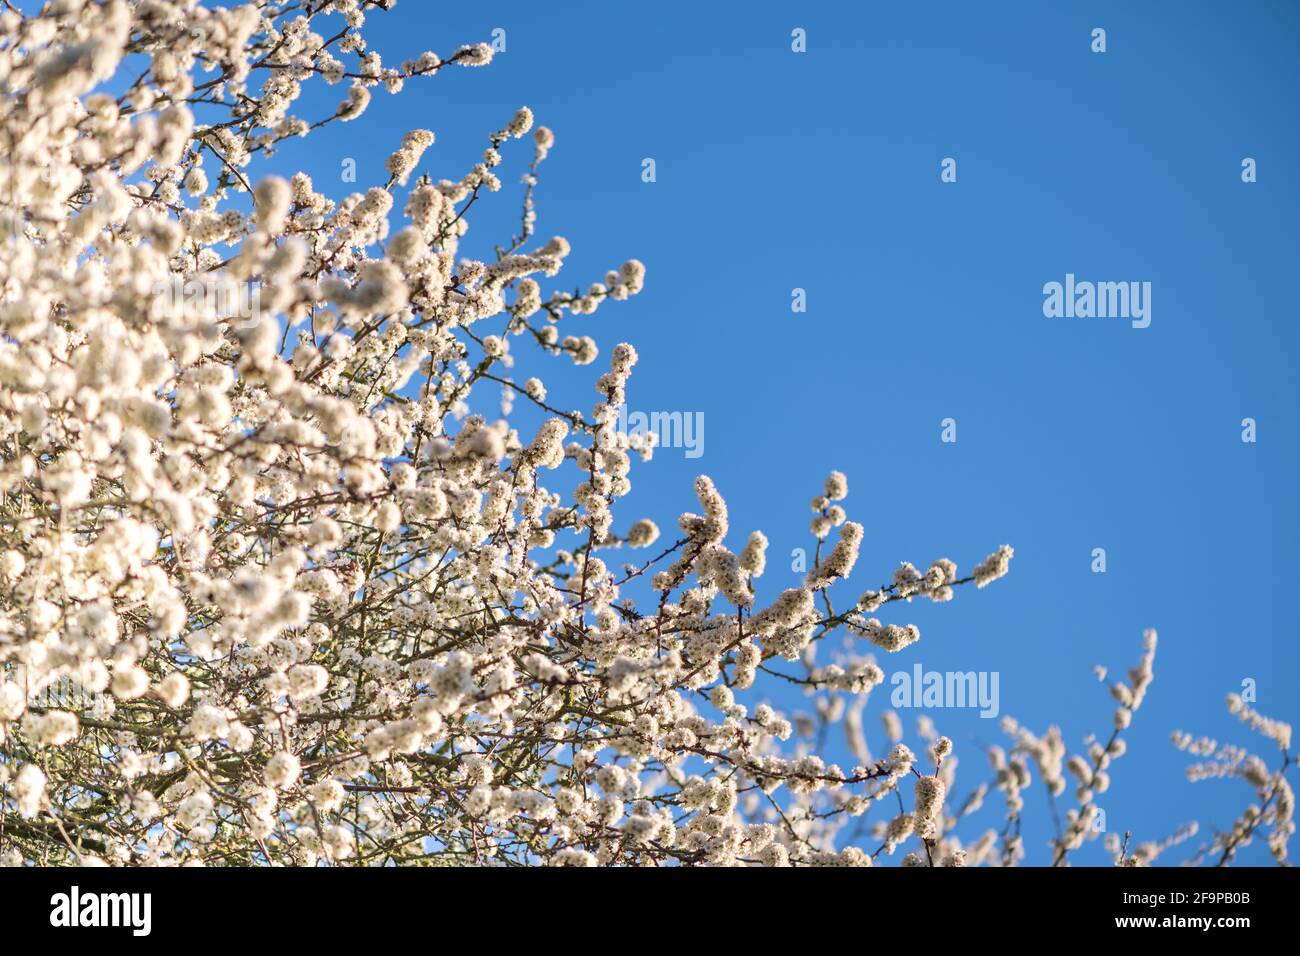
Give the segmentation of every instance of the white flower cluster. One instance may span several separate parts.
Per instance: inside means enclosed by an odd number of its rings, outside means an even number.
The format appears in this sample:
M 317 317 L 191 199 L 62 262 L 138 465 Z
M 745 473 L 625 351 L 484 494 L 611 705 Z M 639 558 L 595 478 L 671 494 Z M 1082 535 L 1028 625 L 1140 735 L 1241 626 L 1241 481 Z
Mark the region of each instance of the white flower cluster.
M 681 515 L 679 536 L 642 565 L 613 569 L 601 552 L 654 546 L 662 532 L 648 517 L 616 533 L 613 503 L 630 492 L 632 454 L 648 459 L 654 447 L 616 428 L 638 353 L 626 342 L 613 347 L 590 413 L 554 408 L 540 376 L 513 377 L 525 343 L 586 366 L 601 353 L 592 335 L 560 335 L 560 322 L 641 293 L 647 268 L 633 258 L 578 291 L 544 289 L 572 251 L 564 237 L 533 244 L 538 169 L 557 141 L 524 107 L 488 136 L 482 159 L 456 179 L 417 175 L 436 136 L 411 129 L 388 157 L 385 182 L 327 197 L 306 177 L 265 167 L 280 140 L 362 117 L 377 86 L 392 93 L 449 65 L 484 66 L 493 54 L 484 43 L 387 66 L 361 35 L 370 4 L 349 0 L 291 8 L 261 0 L 218 9 L 187 3 L 110 0 L 0 13 L 0 84 L 4 85 L 0 218 L 10 239 L 0 265 L 0 497 L 0 857 L 6 860 L 164 864 L 225 860 L 294 864 L 401 861 L 438 849 L 451 859 L 576 865 L 647 862 L 866 865 L 871 855 L 836 843 L 838 824 L 896 788 L 914 760 L 905 746 L 872 765 L 857 711 L 884 674 L 868 657 L 815 665 L 816 644 L 850 620 L 831 611 L 829 592 L 856 564 L 866 531 L 843 512 L 848 479 L 833 471 L 816 503 L 818 538 L 839 526 L 839 541 L 799 587 L 759 600 L 769 540 L 756 530 L 733 552 L 725 499 L 707 476 L 694 484 L 702 513 Z M 801 661 L 824 719 L 857 721 L 861 766 L 848 774 L 808 750 L 815 728 L 739 697 L 780 660 Z M 466 245 L 474 203 L 499 188 L 512 141 L 532 134 L 519 234 L 482 261 Z M 547 413 L 532 436 L 470 410 L 475 385 L 497 386 Z M 294 115 L 305 88 L 346 83 L 341 106 L 321 117 Z M 647 613 L 623 595 L 624 584 L 646 573 L 657 595 Z M 889 595 L 905 596 L 960 583 L 952 567 Z M 40 695 L 67 684 L 81 696 L 52 706 Z
M 1227 696 L 1227 711 L 1280 750 L 1281 758 L 1276 769 L 1270 769 L 1266 760 L 1243 748 L 1230 744 L 1222 745 L 1208 737 L 1196 738 L 1182 731 L 1175 731 L 1171 738 L 1177 748 L 1194 756 L 1212 758 L 1188 767 L 1187 776 L 1193 781 L 1217 778 L 1240 778 L 1252 788 L 1258 802 L 1249 804 L 1228 830 L 1216 832 L 1212 840 L 1197 851 L 1196 862 L 1207 860 L 1218 865 L 1232 862 L 1240 848 L 1250 844 L 1258 829 L 1265 826 L 1269 828 L 1267 843 L 1270 853 L 1279 865 L 1289 865 L 1289 841 L 1295 830 L 1295 793 L 1286 773 L 1294 761 L 1289 752 L 1292 728 L 1288 723 L 1259 714 L 1239 693 Z M 1126 861 L 1126 865 L 1144 865 L 1149 852 L 1137 864 Z

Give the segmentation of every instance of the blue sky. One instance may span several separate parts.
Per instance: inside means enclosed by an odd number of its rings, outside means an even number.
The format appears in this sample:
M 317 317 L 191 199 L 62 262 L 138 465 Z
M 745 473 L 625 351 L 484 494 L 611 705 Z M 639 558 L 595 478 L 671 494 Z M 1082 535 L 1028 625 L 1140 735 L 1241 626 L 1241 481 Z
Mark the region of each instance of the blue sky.
M 1143 628 L 1160 630 L 1155 682 L 1101 802 L 1110 828 L 1157 840 L 1189 820 L 1225 828 L 1253 796 L 1242 781 L 1185 782 L 1186 758 L 1167 742 L 1176 727 L 1273 752 L 1225 712 L 1223 697 L 1254 678 L 1261 712 L 1295 720 L 1298 682 L 1291 545 L 1297 528 L 1296 309 L 1300 54 L 1300 8 L 1292 3 L 886 4 L 694 3 L 436 4 L 407 1 L 368 22 L 370 42 L 391 66 L 428 48 L 443 55 L 504 28 L 507 48 L 486 70 L 450 69 L 393 97 L 378 93 L 364 118 L 286 145 L 259 173 L 303 167 L 330 196 L 384 182 L 383 161 L 407 129 L 427 126 L 439 136 L 419 170 L 457 179 L 521 104 L 558 136 L 538 186 L 539 238 L 560 233 L 573 244 L 563 287 L 585 286 L 633 255 L 648 266 L 646 292 L 561 326 L 602 344 L 598 365 L 578 370 L 517 344 L 519 378 L 541 374 L 557 406 L 589 408 L 611 346 L 627 339 L 641 352 L 628 399 L 632 409 L 702 411 L 707 425 L 702 459 L 668 449 L 634 470 L 618 525 L 649 515 L 670 532 L 678 513 L 696 508 L 690 480 L 707 472 L 730 502 L 735 547 L 756 527 L 772 539 L 760 600 L 796 583 L 790 549 L 810 546 L 808 502 L 832 467 L 849 475 L 848 513 L 868 529 L 851 592 L 885 583 L 897 562 L 952 557 L 964 571 L 1005 541 L 1017 549 L 1010 577 L 942 606 L 891 606 L 885 620 L 920 625 L 922 642 L 880 663 L 886 669 L 999 671 L 1002 710 L 1039 731 L 1056 722 L 1074 751 L 1088 732 L 1108 733 L 1112 700 L 1090 671 L 1099 662 L 1118 674 L 1138 659 Z M 1151 282 L 1152 325 L 1138 330 L 1122 319 L 1044 317 L 1042 285 L 1070 273 L 1082 280 Z M 526 143 L 506 146 L 505 189 L 477 203 L 463 253 L 484 255 L 514 232 Z M 998 740 L 997 724 L 964 710 L 930 713 L 957 745 L 960 795 L 986 773 L 973 737 Z M 1050 817 L 1038 787 L 1026 795 L 1029 861 L 1043 862 Z M 297 113 L 314 120 L 344 95 L 342 85 L 307 95 Z M 881 687 L 866 711 L 873 749 L 885 749 L 877 715 L 888 705 Z M 1001 800 L 991 795 L 969 834 L 1000 824 Z M 357 185 L 339 181 L 342 158 L 357 159 Z M 1078 863 L 1104 863 L 1099 843 L 1076 853 Z M 943 158 L 957 159 L 957 183 L 940 183 Z M 956 419 L 957 442 L 940 442 L 940 420 Z M 1092 28 L 1107 30 L 1107 52 L 1090 52 Z M 1258 182 L 1242 183 L 1242 158 L 1257 160 Z M 793 28 L 807 30 L 807 53 L 791 52 Z M 1093 548 L 1106 549 L 1107 573 L 1090 571 Z M 1258 442 L 1240 440 L 1244 417 L 1257 420 Z M 791 313 L 794 287 L 806 289 L 807 313 Z M 774 701 L 791 709 L 807 703 L 778 689 Z M 1268 862 L 1261 839 L 1240 860 Z M 644 158 L 656 160 L 656 182 L 641 181 Z

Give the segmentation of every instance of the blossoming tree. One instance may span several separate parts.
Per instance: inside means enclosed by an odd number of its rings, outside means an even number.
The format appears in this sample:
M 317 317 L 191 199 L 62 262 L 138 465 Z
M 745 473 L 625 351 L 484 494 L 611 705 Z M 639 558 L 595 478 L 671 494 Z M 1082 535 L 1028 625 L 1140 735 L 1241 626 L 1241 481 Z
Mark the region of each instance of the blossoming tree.
M 1115 694 L 1119 705 L 1110 739 L 1072 757 L 1055 728 L 1040 737 L 1008 721 L 1009 746 L 987 751 L 1007 813 L 1003 830 L 961 834 L 990 784 L 955 805 L 953 742 L 932 732 L 922 755 L 905 746 L 889 713 L 893 749 L 873 759 L 862 732 L 862 706 L 885 675 L 870 652 L 818 665 L 815 649 L 838 630 L 887 655 L 918 641 L 917 627 L 877 620 L 916 598 L 947 602 L 962 585 L 984 586 L 1007 573 L 1013 550 L 1003 546 L 963 575 L 951 561 L 899 566 L 886 586 L 844 594 L 864 533 L 846 514 L 847 477 L 833 472 L 812 502 L 816 557 L 803 585 L 758 599 L 768 540 L 756 530 L 734 551 L 725 500 L 708 476 L 694 482 L 699 508 L 664 537 L 650 520 L 616 521 L 634 458 L 650 458 L 654 442 L 615 427 L 637 354 L 628 343 L 612 348 L 589 411 L 554 408 L 542 379 L 512 372 L 526 358 L 597 363 L 596 342 L 561 332 L 565 319 L 638 294 L 646 269 L 632 259 L 575 294 L 552 284 L 570 249 L 564 238 L 535 241 L 534 186 L 555 137 L 523 107 L 488 137 L 482 161 L 455 180 L 412 179 L 435 134 L 414 129 L 395 145 L 384 183 L 330 199 L 304 175 L 269 169 L 277 142 L 362 117 L 373 92 L 491 61 L 482 43 L 386 67 L 361 36 L 366 15 L 390 6 L 378 0 L 314 0 L 206 8 L 191 0 L 51 0 L 38 12 L 0 11 L 0 209 L 5 235 L 0 271 L 0 858 L 7 863 L 246 863 L 863 864 L 894 858 L 913 866 L 1017 863 L 1022 794 L 1038 776 L 1054 801 L 1075 777 L 1077 803 L 1057 830 L 1051 862 L 1062 863 L 1089 835 L 1090 810 L 1151 680 L 1156 638 Z M 1196 774 L 1243 776 L 1262 799 L 1208 849 L 1225 861 L 1263 825 L 1280 860 L 1290 832 L 1289 729 L 1236 701 L 1233 708 L 1282 747 L 1281 770 L 1237 749 L 1180 734 L 1179 745 L 1210 760 Z M 508 141 L 531 138 L 519 231 L 483 260 L 460 254 L 476 199 L 497 189 Z M 542 409 L 548 418 L 532 435 L 471 411 L 471 396 L 489 386 Z M 817 698 L 817 726 L 793 722 L 767 704 L 741 704 L 767 683 L 797 683 Z M 320 83 L 346 87 L 333 114 L 303 118 L 291 112 L 306 85 Z M 858 766 L 829 764 L 814 745 L 841 723 Z M 1113 845 L 1117 863 L 1149 863 L 1166 844 Z M 628 588 L 654 595 L 638 607 Z

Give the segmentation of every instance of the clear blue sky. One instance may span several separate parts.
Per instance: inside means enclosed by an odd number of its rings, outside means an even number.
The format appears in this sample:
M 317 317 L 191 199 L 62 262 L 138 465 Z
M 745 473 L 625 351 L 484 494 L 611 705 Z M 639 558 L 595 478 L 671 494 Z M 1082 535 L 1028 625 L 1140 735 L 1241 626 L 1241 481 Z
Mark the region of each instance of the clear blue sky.
M 689 481 L 707 472 L 730 502 L 735 541 L 759 527 L 773 542 L 760 599 L 797 582 L 787 555 L 810 544 L 808 502 L 832 467 L 849 474 L 848 513 L 868 528 L 852 591 L 884 583 L 897 562 L 952 557 L 964 570 L 1005 541 L 1017 548 L 1011 576 L 980 592 L 963 588 L 949 606 L 892 606 L 886 620 L 918 623 L 924 638 L 882 667 L 1000 671 L 1001 709 L 1038 731 L 1058 722 L 1074 751 L 1088 732 L 1108 733 L 1112 701 L 1090 672 L 1097 662 L 1118 673 L 1138 660 L 1143 627 L 1161 632 L 1155 682 L 1102 802 L 1110 828 L 1157 840 L 1190 819 L 1225 828 L 1254 795 L 1242 781 L 1187 782 L 1168 733 L 1177 727 L 1271 751 L 1225 713 L 1223 696 L 1255 678 L 1261 711 L 1291 721 L 1299 716 L 1292 547 L 1297 527 L 1296 304 L 1300 8 L 1289 2 L 901 4 L 686 3 L 436 4 L 403 0 L 390 15 L 370 14 L 370 40 L 392 66 L 429 48 L 443 55 L 504 27 L 508 49 L 486 70 L 455 69 L 375 100 L 364 119 L 285 146 L 273 166 L 306 168 L 331 196 L 383 182 L 382 162 L 408 128 L 430 127 L 439 138 L 419 169 L 457 179 L 520 104 L 558 135 L 538 189 L 539 237 L 563 234 L 575 247 L 562 278 L 583 288 L 629 256 L 647 264 L 646 292 L 561 327 L 601 343 L 599 365 L 575 370 L 517 344 L 520 378 L 540 373 L 560 406 L 589 408 L 611 346 L 628 339 L 641 351 L 629 393 L 633 409 L 703 411 L 706 453 L 695 461 L 669 449 L 635 471 L 618 525 L 646 515 L 671 532 L 677 513 L 696 508 Z M 1125 320 L 1044 318 L 1042 286 L 1069 273 L 1081 279 L 1152 282 L 1152 326 L 1138 331 Z M 506 147 L 505 188 L 476 205 L 464 253 L 485 255 L 515 229 L 525 143 Z M 949 709 L 930 714 L 958 746 L 960 795 L 987 772 L 972 737 L 999 739 L 997 723 Z M 1026 796 L 1029 860 L 1044 861 L 1048 811 L 1038 786 Z M 867 712 L 873 749 L 884 750 L 878 715 L 887 704 L 881 687 Z M 992 794 L 975 823 L 998 827 L 1002 801 Z M 304 99 L 327 111 L 345 92 L 341 85 Z M 358 160 L 357 186 L 338 181 L 343 157 Z M 958 182 L 940 183 L 942 158 L 958 160 Z M 807 289 L 808 312 L 791 313 L 791 288 Z M 1242 158 L 1258 160 L 1258 183 L 1241 182 Z M 1258 420 L 1258 443 L 1241 442 L 1242 418 Z M 1090 52 L 1092 28 L 1107 29 L 1107 53 Z M 940 420 L 956 419 L 958 442 L 940 442 Z M 807 29 L 807 53 L 791 52 L 792 28 Z M 1108 572 L 1091 573 L 1092 549 L 1106 548 Z M 643 158 L 655 158 L 657 182 L 641 181 Z M 1262 839 L 1240 859 L 1266 862 Z M 781 690 L 775 702 L 794 709 L 807 704 Z M 1104 862 L 1096 843 L 1077 862 Z

